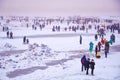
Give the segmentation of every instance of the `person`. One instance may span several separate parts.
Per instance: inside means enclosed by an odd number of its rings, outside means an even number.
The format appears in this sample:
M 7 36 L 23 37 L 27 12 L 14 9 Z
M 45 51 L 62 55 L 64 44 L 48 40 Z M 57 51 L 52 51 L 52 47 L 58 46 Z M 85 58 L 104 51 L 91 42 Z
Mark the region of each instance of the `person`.
M 85 66 L 86 62 L 86 55 L 82 55 L 84 56 L 81 58 L 82 70 L 82 72 L 85 68 L 86 71 L 86 64 Z
M 105 45 L 105 58 L 107 58 L 107 53 L 109 53 L 109 42 L 106 42 Z
M 100 53 L 101 49 L 101 42 L 98 42 L 98 50 Z
M 104 44 L 104 38 L 101 38 L 101 43 Z
M 98 50 L 98 45 L 96 45 L 95 50 L 95 56 L 97 56 Z
M 89 71 L 90 59 L 89 57 L 86 61 L 86 75 L 88 75 Z
M 95 35 L 95 39 L 97 42 L 98 37 L 96 33 Z
M 80 44 L 82 44 L 82 36 L 80 34 Z
M 90 63 L 91 73 L 91 75 L 94 75 L 95 63 L 93 58 Z
M 113 40 L 111 39 L 110 38 L 109 43 L 112 45 L 113 44 Z
M 26 41 L 26 36 L 24 36 L 23 38 L 23 42 L 25 45 Z
M 113 33 L 110 37 L 110 41 L 111 39 L 115 44 L 115 35 Z
M 7 33 L 7 38 L 9 38 L 9 31 L 7 31 L 7 32 L 6 35 Z
M 118 28 L 118 34 L 120 34 L 120 28 Z
M 10 32 L 10 39 L 13 39 L 13 34 L 14 33 Z
M 3 25 L 3 31 L 5 31 L 5 27 Z
M 90 42 L 89 45 L 89 50 L 91 54 L 93 50 L 93 44 L 94 46 L 93 42 Z
M 27 45 L 29 43 L 29 39 L 27 39 L 26 41 Z
M 113 41 L 115 44 L 115 35 L 113 33 Z

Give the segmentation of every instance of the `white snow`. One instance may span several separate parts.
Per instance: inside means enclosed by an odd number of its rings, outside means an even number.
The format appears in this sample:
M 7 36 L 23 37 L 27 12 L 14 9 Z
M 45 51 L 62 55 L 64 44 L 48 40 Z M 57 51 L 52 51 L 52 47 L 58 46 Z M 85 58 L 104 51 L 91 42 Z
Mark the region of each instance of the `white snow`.
M 89 53 L 88 48 L 89 50 L 89 43 L 91 40 L 94 44 L 94 48 L 100 39 L 97 41 L 94 40 L 94 35 L 88 35 L 91 34 L 96 34 L 96 30 L 93 29 L 88 31 L 88 33 L 87 33 L 84 31 L 80 31 L 74 32 L 70 31 L 65 32 L 63 29 L 59 32 L 53 32 L 51 31 L 52 25 L 47 25 L 46 28 L 41 31 L 39 29 L 35 30 L 32 30 L 32 28 L 20 27 L 17 29 L 18 28 L 13 28 L 9 31 L 12 31 L 14 34 L 15 39 L 10 39 L 6 38 L 6 32 L 4 32 L 0 31 L 0 52 L 2 52 L 10 50 L 25 50 L 25 52 L 8 56 L 0 56 L 0 66 L 1 64 L 0 73 L 0 80 L 120 80 L 120 62 L 119 64 L 120 59 L 120 57 L 119 59 L 120 53 L 118 52 L 113 52 L 111 49 L 107 59 L 104 57 L 104 53 L 102 50 L 101 54 L 101 58 L 99 59 L 97 59 L 90 54 Z M 75 58 L 59 64 L 48 66 L 49 67 L 43 70 L 39 69 L 38 69 L 28 74 L 18 76 L 11 78 L 7 77 L 7 74 L 12 71 L 19 69 L 24 69 L 33 67 L 38 66 L 47 66 L 46 63 L 57 60 L 67 59 L 71 58 L 69 57 L 75 55 L 79 55 L 88 54 L 91 59 L 93 58 L 95 60 L 96 66 L 95 64 L 94 76 L 91 76 L 90 73 L 90 69 L 89 71 L 89 75 L 86 75 L 85 72 L 81 72 L 81 65 L 80 58 Z M 75 34 L 78 36 L 61 37 L 28 37 L 30 36 L 34 36 L 39 35 L 37 36 L 44 35 L 53 35 L 56 34 Z M 120 45 L 120 41 L 119 43 L 120 37 L 120 33 L 119 35 L 116 31 L 115 33 L 116 37 L 116 43 L 110 46 Z M 27 36 L 27 38 L 29 38 L 29 44 L 23 44 L 23 36 Z M 79 43 L 79 35 L 76 34 L 85 34 L 81 37 L 83 37 L 83 41 L 81 46 Z M 109 39 L 111 34 L 108 30 L 105 37 L 108 41 Z M 80 52 L 71 52 L 69 51 L 82 51 Z M 61 25 L 66 26 L 66 24 L 63 24 Z M 92 54 L 96 54 L 94 52 L 94 50 Z M 5 69 L 2 68 L 4 67 Z

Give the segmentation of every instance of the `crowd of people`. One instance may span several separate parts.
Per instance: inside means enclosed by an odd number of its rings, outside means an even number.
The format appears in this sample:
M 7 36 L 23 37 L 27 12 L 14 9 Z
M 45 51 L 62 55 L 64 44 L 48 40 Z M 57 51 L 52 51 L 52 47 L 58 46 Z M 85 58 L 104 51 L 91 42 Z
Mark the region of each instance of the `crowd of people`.
M 98 44 L 95 46 L 95 56 L 96 58 L 100 58 L 101 57 L 101 47 L 103 47 L 104 46 L 104 54 L 105 54 L 105 58 L 107 58 L 107 55 L 109 53 L 109 49 L 111 44 L 112 45 L 113 43 L 115 43 L 115 35 L 113 34 L 110 36 L 110 41 L 107 41 L 106 38 L 101 38 L 101 41 L 98 42 Z M 89 74 L 89 69 L 91 69 L 91 75 L 94 75 L 95 63 L 94 59 L 92 59 L 90 60 L 90 57 L 86 58 L 86 55 L 83 55 L 83 57 L 81 58 L 81 64 L 82 64 L 82 71 L 84 71 L 85 70 L 86 71 L 86 75 L 88 75 Z M 92 41 L 89 43 L 89 52 L 92 53 L 93 50 L 93 45 L 95 44 Z M 81 40 L 82 39 L 80 34 L 80 44 L 81 44 Z M 110 41 L 112 41 L 110 42 Z
M 102 25 L 98 25 L 96 24 L 101 23 L 100 19 L 98 18 L 90 18 L 74 17 L 69 17 L 68 19 L 62 18 L 58 18 L 54 19 L 50 18 L 51 19 L 45 18 L 35 18 L 30 21 L 30 20 L 29 17 L 14 17 L 6 19 L 6 23 L 8 23 L 8 24 L 13 21 L 17 21 L 21 23 L 22 22 L 26 22 L 26 27 L 28 27 L 26 28 L 31 27 L 33 31 L 34 30 L 38 29 L 39 26 L 40 30 L 44 29 L 46 26 L 47 25 L 51 25 L 51 27 L 50 27 L 53 32 L 57 31 L 60 32 L 62 28 L 61 27 L 60 25 L 53 24 L 52 26 L 52 23 L 56 22 L 62 24 L 68 23 L 67 24 L 67 25 L 64 29 L 64 31 L 72 31 L 76 32 L 76 30 L 82 30 L 84 31 L 85 29 L 87 34 L 89 29 L 90 30 L 92 27 L 94 23 L 94 26 L 97 31 L 97 32 L 94 37 L 96 42 L 97 41 L 98 41 L 98 43 L 95 47 L 95 56 L 96 58 L 100 58 L 101 56 L 101 49 L 103 45 L 105 46 L 104 49 L 105 58 L 107 58 L 107 54 L 109 53 L 110 44 L 111 46 L 114 42 L 115 44 L 115 37 L 114 32 L 117 31 L 118 31 L 118 34 L 120 34 L 120 23 L 114 23 L 114 21 L 110 20 L 104 20 L 105 23 L 109 23 L 106 25 L 107 24 Z M 86 70 L 86 75 L 90 74 L 89 73 L 89 69 L 91 69 L 91 75 L 94 75 L 95 63 L 94 59 L 86 58 L 86 55 L 84 55 L 81 59 L 82 67 L 82 71 L 85 70 Z M 13 32 L 9 30 L 9 27 L 1 24 L 0 22 L 0 26 L 2 27 L 2 31 L 6 31 L 6 34 L 7 38 L 13 39 Z M 108 40 L 104 37 L 106 34 L 105 30 L 111 30 L 109 31 L 113 34 L 110 36 L 110 40 Z M 92 40 L 89 44 L 89 52 L 92 53 L 94 48 L 94 44 Z M 23 36 L 23 44 L 27 44 L 29 43 L 29 39 L 25 36 Z M 80 41 L 79 39 L 80 44 L 81 46 L 83 42 L 82 39 L 82 35 L 80 35 Z M 3 18 L 1 15 L 0 20 L 5 20 L 4 17 Z M 29 23 L 31 22 L 32 25 L 31 26 L 27 23 Z M 102 38 L 101 39 L 99 42 L 98 40 L 98 38 Z M 88 23 L 91 22 L 91 24 Z M 73 25 L 74 24 L 76 25 Z
M 9 29 L 9 25 L 6 25 L 13 22 L 23 23 L 26 24 L 22 26 L 29 28 L 27 27 L 32 27 L 33 30 L 39 29 L 42 30 L 48 25 L 51 25 L 51 27 L 50 27 L 52 31 L 60 31 L 62 29 L 65 31 L 72 31 L 76 32 L 78 30 L 86 30 L 87 33 L 90 28 L 91 30 L 92 25 L 96 26 L 95 27 L 95 29 L 97 29 L 99 34 L 101 35 L 99 36 L 103 36 L 104 32 L 104 28 L 110 29 L 112 33 L 113 32 L 117 29 L 119 34 L 120 32 L 119 22 L 113 23 L 113 21 L 108 19 L 105 19 L 104 22 L 107 23 L 111 23 L 104 26 L 103 27 L 103 28 L 100 27 L 102 26 L 97 24 L 101 23 L 101 19 L 96 17 L 95 18 L 91 17 L 93 18 L 84 17 L 76 16 L 72 16 L 67 18 L 61 17 L 54 18 L 38 17 L 34 17 L 32 20 L 30 17 L 18 16 L 12 16 L 8 17 L 0 16 L 0 20 L 6 21 L 6 23 L 5 24 L 1 24 L 0 22 L 0 24 L 3 28 L 3 31 L 5 31 Z M 66 26 L 62 27 L 64 26 L 58 25 L 60 24 L 66 24 Z M 54 23 L 58 23 L 59 24 L 54 24 Z M 17 26 L 19 25 L 14 25 Z
M 101 52 L 102 54 L 104 50 L 105 58 L 109 57 L 108 56 L 108 55 L 110 48 L 110 44 L 111 46 L 114 42 L 115 43 L 116 38 L 114 32 L 115 34 L 115 30 L 119 30 L 119 25 L 118 24 L 114 24 L 114 25 L 109 26 L 109 29 L 104 26 L 102 26 L 102 29 L 100 25 L 98 29 L 96 29 L 98 33 L 96 33 L 94 37 L 96 42 L 97 40 L 98 42 L 96 46 L 95 44 L 95 49 L 94 48 L 94 42 L 92 41 L 90 41 L 89 46 L 89 52 L 90 54 L 93 53 L 95 57 L 93 58 L 101 58 Z M 82 69 L 80 70 L 84 71 L 85 70 L 86 71 L 86 75 L 90 74 L 89 73 L 90 68 L 91 70 L 91 75 L 94 75 L 95 63 L 94 59 L 90 59 L 90 55 L 87 59 L 86 56 L 87 55 L 83 55 L 81 59 L 81 61 Z M 110 30 L 111 34 L 109 37 L 111 38 L 109 40 L 105 38 L 106 34 L 105 30 L 106 32 L 106 30 Z M 80 46 L 82 43 L 82 35 L 80 35 Z M 94 53 L 93 50 L 94 50 L 96 51 Z M 102 47 L 103 50 L 101 50 Z M 118 33 L 119 35 L 119 32 Z

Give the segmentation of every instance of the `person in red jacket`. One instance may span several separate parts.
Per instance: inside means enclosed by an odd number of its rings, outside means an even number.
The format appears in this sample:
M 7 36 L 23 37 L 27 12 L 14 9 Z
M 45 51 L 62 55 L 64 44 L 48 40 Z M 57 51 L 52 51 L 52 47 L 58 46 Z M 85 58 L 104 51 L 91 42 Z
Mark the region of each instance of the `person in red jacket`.
M 101 43 L 104 44 L 104 38 L 101 38 Z

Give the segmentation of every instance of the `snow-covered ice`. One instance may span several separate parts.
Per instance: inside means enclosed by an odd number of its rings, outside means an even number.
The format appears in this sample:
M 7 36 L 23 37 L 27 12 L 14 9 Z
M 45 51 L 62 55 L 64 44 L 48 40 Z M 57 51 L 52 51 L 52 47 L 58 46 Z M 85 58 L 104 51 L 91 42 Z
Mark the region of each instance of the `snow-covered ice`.
M 41 32 L 38 28 L 37 30 L 32 30 L 32 28 L 20 27 L 20 24 L 16 23 L 19 27 L 18 28 L 14 27 L 10 28 L 10 29 L 14 34 L 14 39 L 10 39 L 6 38 L 6 32 L 4 32 L 0 31 L 0 80 L 50 80 L 120 80 L 120 62 L 119 64 L 120 58 L 119 59 L 120 54 L 120 50 L 114 50 L 113 46 L 120 46 L 120 41 L 119 43 L 120 38 L 120 34 L 116 32 L 114 33 L 116 37 L 116 42 L 112 45 L 110 47 L 110 51 L 108 54 L 108 58 L 104 58 L 104 53 L 102 50 L 101 54 L 101 58 L 99 59 L 95 58 L 93 55 L 89 54 L 89 43 L 91 40 L 94 44 L 94 49 L 96 44 L 97 44 L 100 39 L 98 39 L 98 41 L 95 41 L 94 36 L 95 33 L 96 35 L 96 30 L 93 28 L 86 33 L 85 31 L 79 31 L 79 30 L 75 32 L 70 31 L 65 32 L 62 28 L 60 32 L 52 32 L 51 29 L 51 25 L 46 26 Z M 94 76 L 90 76 L 90 69 L 89 71 L 89 75 L 86 75 L 85 72 L 81 72 L 81 64 L 80 59 L 83 54 L 87 54 L 90 58 L 95 60 L 96 65 L 95 66 Z M 23 36 L 27 36 L 28 39 L 29 37 L 29 44 L 23 44 Z M 79 43 L 79 35 L 81 34 L 83 38 L 83 42 L 81 46 Z M 107 31 L 106 36 L 105 36 L 108 41 L 111 35 L 110 31 Z M 23 52 L 21 53 L 17 52 L 17 50 L 23 50 Z M 67 24 L 58 24 L 64 27 Z M 4 52 L 8 50 L 7 54 Z M 17 72 L 13 73 L 14 71 L 18 71 L 18 74 Z M 96 54 L 94 52 L 94 50 L 92 54 Z M 24 72 L 20 72 L 20 70 L 22 71 Z

